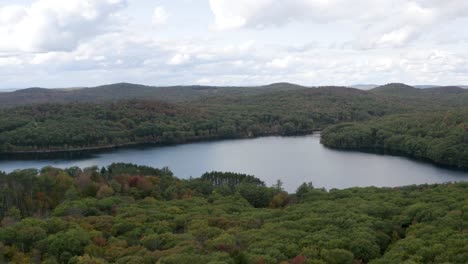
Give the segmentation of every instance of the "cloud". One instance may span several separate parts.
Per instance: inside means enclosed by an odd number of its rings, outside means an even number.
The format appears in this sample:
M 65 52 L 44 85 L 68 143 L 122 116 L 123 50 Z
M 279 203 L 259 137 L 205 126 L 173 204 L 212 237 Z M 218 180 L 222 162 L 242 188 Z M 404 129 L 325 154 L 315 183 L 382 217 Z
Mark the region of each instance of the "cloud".
M 404 0 L 287 0 L 264 0 L 210 1 L 211 11 L 197 1 L 177 1 L 165 4 L 178 14 L 173 16 L 162 7 L 154 7 L 154 3 L 130 0 L 128 9 L 124 0 L 93 0 L 79 1 L 37 0 L 31 5 L 11 5 L 0 7 L 0 88 L 39 86 L 52 87 L 89 86 L 122 81 L 156 85 L 198 84 L 221 85 L 255 85 L 286 81 L 308 85 L 403 82 L 412 83 L 459 84 L 468 83 L 468 52 L 463 38 L 468 38 L 463 26 L 467 19 L 468 1 Z M 150 29 L 168 22 L 169 17 L 176 27 L 168 27 L 163 31 Z M 210 12 L 214 13 L 217 30 L 210 30 Z M 446 39 L 447 33 L 453 37 L 450 41 L 438 42 L 441 38 Z
M 159 26 L 164 25 L 167 23 L 169 16 L 169 15 L 166 10 L 162 7 L 159 6 L 154 9 L 152 18 L 152 22 L 154 26 Z
M 288 68 L 294 61 L 296 59 L 290 56 L 285 56 L 287 57 L 274 59 L 272 61 L 267 63 L 267 67 L 270 67 L 279 69 L 283 69 Z
M 322 24 L 340 22 L 347 22 L 359 27 L 361 32 L 353 45 L 360 48 L 377 48 L 400 47 L 404 46 L 445 21 L 451 21 L 463 17 L 468 17 L 468 1 L 452 0 L 445 1 L 427 0 L 351 0 L 292 0 L 288 1 L 276 0 L 259 0 L 255 1 L 245 0 L 232 1 L 228 0 L 210 0 L 210 6 L 215 18 L 216 28 L 220 30 L 232 30 L 244 28 L 254 28 L 258 29 L 281 26 L 294 22 L 320 23 Z
M 331 0 L 327 1 L 321 0 L 292 0 L 288 1 L 274 0 L 259 0 L 257 1 L 243 0 L 232 1 L 228 0 L 210 0 L 210 7 L 215 16 L 215 22 L 218 29 L 226 30 L 247 27 L 260 28 L 283 25 L 295 21 L 311 21 L 319 23 L 326 23 L 339 20 L 354 19 L 370 18 L 384 14 L 385 10 L 378 8 L 388 6 L 383 0 L 357 0 L 353 1 L 343 0 Z M 366 12 L 362 12 L 360 8 L 365 6 Z
M 155 85 L 199 84 L 218 85 L 257 85 L 285 81 L 308 85 L 347 85 L 355 83 L 384 83 L 396 81 L 414 84 L 459 84 L 468 83 L 467 71 L 468 53 L 465 49 L 455 50 L 448 48 L 409 48 L 403 51 L 399 50 L 382 52 L 378 50 L 367 50 L 363 52 L 343 49 L 330 50 L 318 47 L 312 50 L 296 51 L 291 55 L 290 48 L 281 46 L 265 49 L 254 45 L 248 50 L 243 49 L 244 41 L 223 46 L 210 40 L 167 42 L 140 40 L 127 32 L 101 36 L 81 45 L 73 52 L 52 52 L 37 54 L 25 54 L 15 57 L 0 57 L 0 73 L 3 87 L 50 86 L 48 87 L 86 86 L 123 81 Z M 28 76 L 27 80 L 17 77 L 20 73 Z
M 191 58 L 191 56 L 187 54 L 177 54 L 173 56 L 168 62 L 169 65 L 181 65 L 189 62 Z
M 205 85 L 209 84 L 213 81 L 209 78 L 203 77 L 199 79 L 195 82 L 198 84 L 203 85 Z
M 126 6 L 126 0 L 94 0 L 90 1 L 74 0 L 37 0 L 29 6 L 12 5 L 0 7 L 0 51 L 42 52 L 57 51 L 71 51 L 84 41 L 91 39 L 100 34 L 115 30 L 118 26 L 118 21 L 119 11 Z
M 0 57 L 0 67 L 3 66 L 19 65 L 23 63 L 24 62 L 20 59 L 16 57 Z

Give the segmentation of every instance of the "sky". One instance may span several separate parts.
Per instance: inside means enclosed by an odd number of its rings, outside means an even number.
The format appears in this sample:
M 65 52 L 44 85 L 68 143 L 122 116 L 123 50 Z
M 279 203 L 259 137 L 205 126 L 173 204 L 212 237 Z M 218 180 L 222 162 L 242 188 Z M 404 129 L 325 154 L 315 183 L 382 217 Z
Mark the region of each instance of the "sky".
M 332 85 L 381 84 L 393 82 L 430 85 L 468 85 L 468 1 L 462 0 L 214 0 L 0 0 L 0 91 L 30 87 L 43 87 L 56 88 L 94 86 L 111 83 L 126 82 L 160 86 L 171 85 L 259 85 L 280 82 L 290 82 L 309 86 Z

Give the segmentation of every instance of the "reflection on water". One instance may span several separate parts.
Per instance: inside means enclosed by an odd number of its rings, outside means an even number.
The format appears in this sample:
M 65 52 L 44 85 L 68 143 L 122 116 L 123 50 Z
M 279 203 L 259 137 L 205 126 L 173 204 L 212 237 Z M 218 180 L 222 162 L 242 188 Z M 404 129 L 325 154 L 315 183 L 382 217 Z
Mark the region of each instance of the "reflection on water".
M 161 147 L 138 147 L 126 149 L 119 149 L 100 153 L 68 154 L 64 157 L 34 160 L 23 160 L 10 157 L 6 159 L 0 159 L 0 170 L 9 172 L 21 168 L 40 168 L 45 166 L 66 167 L 77 166 L 81 167 L 98 166 L 106 166 L 114 162 L 124 162 L 159 167 L 167 166 L 173 171 L 175 175 L 182 178 L 197 177 L 207 171 L 229 171 L 252 174 L 260 178 L 270 185 L 281 179 L 286 190 L 293 191 L 303 182 L 313 182 L 315 187 L 336 188 L 344 188 L 356 186 L 400 186 L 404 185 L 468 180 L 468 173 L 439 167 L 427 163 L 416 161 L 401 157 L 344 151 L 338 151 L 325 148 L 320 143 L 320 135 L 312 135 L 297 137 L 268 137 L 253 139 L 232 140 L 198 143 Z

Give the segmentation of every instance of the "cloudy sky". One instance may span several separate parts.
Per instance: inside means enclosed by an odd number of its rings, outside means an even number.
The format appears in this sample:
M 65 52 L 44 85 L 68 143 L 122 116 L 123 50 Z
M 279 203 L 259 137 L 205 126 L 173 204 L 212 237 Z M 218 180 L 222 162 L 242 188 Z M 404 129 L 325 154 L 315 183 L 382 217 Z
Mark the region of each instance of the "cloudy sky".
M 462 0 L 216 0 L 0 0 L 0 90 L 35 86 L 48 87 L 77 87 L 119 82 L 129 82 L 153 85 L 199 84 L 214 85 L 256 85 L 284 81 L 307 85 L 346 85 L 368 83 L 382 84 L 392 82 L 403 82 L 411 84 L 468 84 L 468 1 Z

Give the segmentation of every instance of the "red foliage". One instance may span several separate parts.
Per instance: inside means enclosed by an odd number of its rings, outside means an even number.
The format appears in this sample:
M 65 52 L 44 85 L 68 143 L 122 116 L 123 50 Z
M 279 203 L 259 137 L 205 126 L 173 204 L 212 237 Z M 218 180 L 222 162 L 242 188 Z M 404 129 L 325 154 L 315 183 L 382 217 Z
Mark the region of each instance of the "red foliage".
M 128 183 L 130 187 L 136 187 L 138 183 L 139 179 L 139 176 L 131 176 L 133 177 L 129 178 Z
M 220 251 L 229 252 L 231 251 L 231 247 L 228 245 L 224 244 L 220 244 L 215 247 Z
M 37 195 L 37 199 L 40 201 L 44 201 L 45 197 L 45 193 L 43 192 L 38 192 Z
M 307 259 L 307 257 L 300 255 L 297 256 L 291 260 L 291 264 L 300 264 L 305 263 L 305 262 Z
M 265 260 L 261 257 L 259 258 L 254 262 L 257 264 L 265 264 Z
M 153 188 L 153 184 L 147 178 L 143 176 L 131 176 L 128 181 L 128 185 L 131 187 L 135 187 L 141 190 L 148 191 L 152 189 Z
M 122 185 L 128 184 L 128 180 L 129 176 L 127 175 L 117 175 L 119 176 L 115 176 L 114 179 L 116 181 L 121 185 L 124 186 Z
M 107 244 L 107 240 L 104 237 L 100 236 L 96 236 L 98 237 L 94 237 L 93 240 L 94 244 L 101 247 L 105 246 Z
M 115 205 L 113 205 L 111 209 L 111 212 L 112 216 L 116 216 L 118 212 L 118 207 Z

